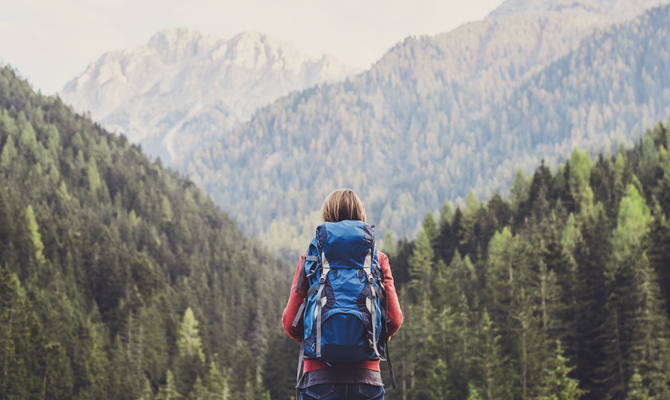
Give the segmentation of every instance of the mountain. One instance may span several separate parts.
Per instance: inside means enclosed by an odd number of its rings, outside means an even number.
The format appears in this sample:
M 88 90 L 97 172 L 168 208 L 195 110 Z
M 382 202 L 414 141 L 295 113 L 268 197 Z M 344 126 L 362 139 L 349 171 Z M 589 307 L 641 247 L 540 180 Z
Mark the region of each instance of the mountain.
M 410 37 L 392 49 L 368 71 L 341 83 L 296 92 L 258 111 L 251 120 L 214 145 L 197 152 L 184 170 L 235 216 L 246 231 L 261 234 L 267 243 L 298 251 L 318 220 L 317 208 L 331 189 L 347 185 L 359 191 L 368 207 L 368 215 L 382 233 L 387 229 L 399 235 L 414 235 L 421 215 L 439 208 L 443 199 L 462 200 L 473 187 L 479 195 L 506 190 L 519 165 L 528 173 L 543 156 L 541 126 L 532 125 L 533 118 L 547 120 L 547 115 L 529 115 L 526 108 L 541 109 L 545 97 L 534 97 L 532 104 L 514 99 L 533 81 L 585 48 L 602 49 L 591 62 L 573 66 L 579 70 L 561 70 L 553 97 L 555 101 L 576 102 L 561 95 L 562 90 L 575 90 L 588 81 L 599 96 L 592 99 L 609 102 L 607 81 L 588 78 L 593 72 L 614 77 L 642 54 L 633 44 L 644 46 L 652 39 L 659 56 L 649 53 L 647 70 L 663 71 L 663 53 L 669 44 L 662 21 L 647 16 L 622 25 L 612 25 L 656 2 L 619 1 L 625 14 L 581 2 L 557 10 L 550 6 L 530 13 L 514 5 L 526 4 L 510 0 L 484 21 L 467 24 L 451 32 L 433 37 Z M 519 106 L 529 126 L 514 132 L 508 123 L 518 116 L 507 110 Z M 598 29 L 620 31 L 622 43 L 608 43 Z M 533 128 L 533 144 L 521 148 L 508 144 L 530 135 Z M 666 113 L 658 100 L 650 118 L 660 119 Z M 597 129 L 591 132 L 594 142 L 610 133 Z M 635 85 L 652 86 L 661 83 L 650 79 L 635 81 Z M 632 126 L 638 122 L 632 114 L 621 121 Z M 561 150 L 573 146 L 564 136 Z M 292 239 L 302 233 L 302 241 Z M 626 136 L 634 131 L 624 130 Z
M 257 109 L 290 92 L 329 82 L 341 81 L 357 71 L 326 55 L 319 59 L 313 59 L 300 53 L 290 45 L 258 32 L 244 32 L 228 40 L 203 35 L 193 30 L 181 28 L 162 31 L 151 38 L 147 45 L 137 48 L 106 53 L 88 67 L 84 73 L 66 84 L 58 94 L 65 103 L 70 104 L 79 112 L 89 111 L 92 118 L 110 130 L 125 134 L 132 143 L 139 143 L 148 154 L 161 157 L 165 163 L 188 155 L 193 148 L 225 135 L 230 129 L 248 119 Z
M 657 123 L 629 149 L 622 148 L 616 156 L 593 156 L 576 148 L 554 172 L 541 163 L 528 180 L 517 176 L 510 196 L 493 195 L 481 202 L 470 195 L 462 208 L 445 206 L 437 219 L 427 213 L 416 240 L 384 241 L 396 284 L 403 296 L 404 323 L 400 334 L 390 342 L 399 390 L 388 392 L 387 399 L 571 399 L 594 400 L 635 399 L 666 399 L 670 390 L 670 324 L 668 319 L 670 300 L 670 184 L 670 134 L 667 124 Z
M 538 12 L 566 10 L 566 9 L 591 11 L 600 13 L 604 13 L 623 18 L 632 18 L 638 15 L 646 9 L 663 4 L 663 1 L 655 0 L 639 0 L 635 1 L 623 0 L 508 0 L 490 14 L 490 16 L 499 17 L 514 14 L 533 14 Z
M 615 150 L 619 144 L 629 143 L 648 126 L 670 114 L 670 80 L 664 72 L 670 67 L 670 41 L 666 24 L 670 23 L 670 7 L 664 6 L 650 11 L 630 23 L 604 30 L 587 40 L 575 51 L 551 64 L 525 82 L 480 120 L 473 123 L 480 149 L 488 158 L 488 165 L 496 167 L 483 176 L 485 184 L 499 189 L 503 187 L 498 180 L 501 176 L 509 175 L 509 162 L 515 158 L 518 165 L 537 164 L 543 158 L 554 164 L 575 146 L 596 151 L 600 149 Z
M 225 391 L 231 399 L 262 398 L 264 389 L 256 379 L 257 366 L 263 366 L 269 344 L 279 335 L 282 304 L 276 300 L 287 296 L 292 268 L 265 250 L 257 241 L 244 236 L 234 221 L 189 180 L 152 161 L 124 137 L 109 133 L 88 118 L 76 115 L 57 98 L 38 95 L 8 67 L 0 69 L 0 361 L 0 398 L 99 399 L 148 399 L 189 397 L 190 392 L 222 399 Z

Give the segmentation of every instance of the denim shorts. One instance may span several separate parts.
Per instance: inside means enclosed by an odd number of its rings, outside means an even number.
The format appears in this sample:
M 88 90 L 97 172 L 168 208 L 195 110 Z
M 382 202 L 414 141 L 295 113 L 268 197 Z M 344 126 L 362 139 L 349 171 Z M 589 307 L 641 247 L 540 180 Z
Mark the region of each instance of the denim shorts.
M 355 383 L 326 383 L 308 387 L 300 391 L 302 400 L 361 400 L 365 399 L 372 400 L 383 400 L 385 392 L 383 386 L 376 386 L 367 384 Z

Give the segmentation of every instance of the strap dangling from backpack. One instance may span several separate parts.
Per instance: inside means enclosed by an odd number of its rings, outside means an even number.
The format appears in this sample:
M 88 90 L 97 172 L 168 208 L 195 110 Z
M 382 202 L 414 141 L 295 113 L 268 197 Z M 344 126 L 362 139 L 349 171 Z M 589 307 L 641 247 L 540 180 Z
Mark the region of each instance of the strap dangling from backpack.
M 299 390 L 297 387 L 299 384 L 302 376 L 301 372 L 303 364 L 303 359 L 305 351 L 305 343 L 304 338 L 301 342 L 299 357 L 297 370 L 296 381 L 296 400 L 299 400 L 300 396 L 299 395 Z
M 386 360 L 388 363 L 389 371 L 391 379 L 392 386 L 394 390 L 397 389 L 397 386 L 394 374 L 394 372 L 390 355 L 389 350 L 388 342 L 387 342 L 385 347 L 386 355 Z

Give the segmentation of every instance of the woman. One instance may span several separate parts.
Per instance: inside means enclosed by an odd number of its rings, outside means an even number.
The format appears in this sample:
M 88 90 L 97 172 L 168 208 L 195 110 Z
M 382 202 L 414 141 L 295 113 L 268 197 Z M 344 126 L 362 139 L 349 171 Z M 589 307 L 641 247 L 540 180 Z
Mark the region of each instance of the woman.
M 302 393 L 302 399 L 319 399 L 323 400 L 344 399 L 384 399 L 384 392 L 378 359 L 352 364 L 335 364 L 331 366 L 316 359 L 304 358 L 304 373 L 299 382 L 297 388 Z M 331 193 L 324 202 L 322 209 L 323 222 L 366 221 L 364 206 L 353 190 L 339 189 Z M 303 339 L 303 326 L 302 319 L 295 327 L 293 323 L 309 290 L 309 285 L 303 266 L 306 254 L 303 254 L 296 270 L 288 303 L 284 311 L 282 323 L 285 331 L 290 337 L 299 342 Z M 385 290 L 388 303 L 387 309 L 389 320 L 387 328 L 389 338 L 397 332 L 403 320 L 387 256 L 378 251 L 379 264 L 383 272 Z

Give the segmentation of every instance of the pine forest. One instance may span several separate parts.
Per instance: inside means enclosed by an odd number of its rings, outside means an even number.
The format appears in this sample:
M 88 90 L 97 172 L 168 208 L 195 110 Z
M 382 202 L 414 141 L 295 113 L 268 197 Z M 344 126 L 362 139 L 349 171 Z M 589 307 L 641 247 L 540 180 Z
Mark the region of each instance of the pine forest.
M 387 221 L 377 230 L 379 247 L 389 256 L 405 322 L 389 344 L 399 390 L 392 390 L 385 363 L 381 364 L 388 400 L 670 400 L 670 130 L 655 115 L 667 112 L 670 5 L 586 38 L 578 48 L 538 72 L 529 60 L 524 81 L 497 99 L 481 99 L 485 111 L 472 120 L 462 120 L 468 95 L 455 89 L 446 97 L 434 86 L 406 79 L 421 90 L 399 89 L 406 97 L 392 95 L 401 83 L 387 66 L 407 61 L 400 44 L 369 72 L 338 85 L 326 85 L 293 94 L 264 109 L 210 151 L 200 166 L 204 172 L 218 171 L 200 180 L 237 197 L 236 213 L 246 213 L 244 222 L 232 218 L 189 178 L 144 155 L 140 147 L 75 112 L 58 98 L 40 95 L 12 67 L 0 67 L 0 399 L 241 400 L 293 400 L 299 345 L 284 334 L 280 321 L 296 266 L 285 260 L 307 245 L 301 231 L 312 232 L 319 221 L 300 202 L 322 203 L 323 191 L 356 181 L 373 221 Z M 298 214 L 300 227 L 272 224 L 267 232 L 255 231 L 263 239 L 283 237 L 282 252 L 270 249 L 260 240 L 245 235 L 241 228 L 257 227 Z M 384 149 L 361 133 L 375 128 L 393 144 Z M 453 203 L 452 188 L 466 181 L 471 189 L 461 203 Z M 372 184 L 374 177 L 397 176 L 387 193 Z M 553 160 L 537 159 L 530 151 L 545 146 L 554 148 Z M 250 199 L 276 204 L 256 214 Z M 326 169 L 342 166 L 342 175 L 323 181 Z M 412 38 L 412 46 L 432 48 L 431 38 Z M 390 103 L 364 102 L 356 93 L 370 89 L 367 95 Z M 441 124 L 452 118 L 450 135 L 438 136 Z M 566 147 L 579 130 L 585 146 Z M 406 107 L 418 92 L 425 107 Z M 353 158 L 322 158 L 327 149 Z M 511 69 L 489 79 L 500 84 Z M 414 226 L 419 234 L 393 236 Z M 472 148 L 481 146 L 485 151 L 470 158 Z M 439 212 L 427 212 L 433 203 L 443 205 Z M 390 140 L 395 134 L 408 136 L 409 141 Z M 354 175 L 363 165 L 370 175 Z M 616 140 L 634 137 L 627 147 Z M 439 152 L 447 148 L 459 151 L 452 155 Z M 517 166 L 503 155 L 517 156 Z
M 57 99 L 38 95 L 8 67 L 0 70 L 0 308 L 0 399 L 175 399 L 179 398 L 236 399 L 264 398 L 266 392 L 257 373 L 270 343 L 282 334 L 278 322 L 284 306 L 275 300 L 286 295 L 292 268 L 240 232 L 234 221 L 218 208 L 192 182 L 156 164 L 122 137 L 105 132 L 89 119 L 75 115 Z

